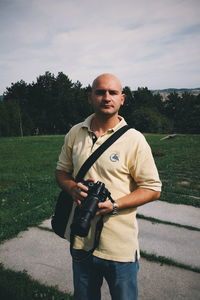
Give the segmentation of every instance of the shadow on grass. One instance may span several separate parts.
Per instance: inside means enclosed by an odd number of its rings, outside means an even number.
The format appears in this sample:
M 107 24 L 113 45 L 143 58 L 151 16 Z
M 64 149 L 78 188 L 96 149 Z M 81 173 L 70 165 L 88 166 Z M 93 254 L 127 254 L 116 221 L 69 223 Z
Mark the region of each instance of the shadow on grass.
M 49 287 L 42 285 L 37 281 L 32 279 L 26 272 L 17 272 L 6 269 L 0 264 L 0 299 L 5 300 L 30 300 L 34 299 L 55 300 L 71 300 L 72 298 L 71 296 L 61 292 L 57 290 L 56 286 L 54 287 Z

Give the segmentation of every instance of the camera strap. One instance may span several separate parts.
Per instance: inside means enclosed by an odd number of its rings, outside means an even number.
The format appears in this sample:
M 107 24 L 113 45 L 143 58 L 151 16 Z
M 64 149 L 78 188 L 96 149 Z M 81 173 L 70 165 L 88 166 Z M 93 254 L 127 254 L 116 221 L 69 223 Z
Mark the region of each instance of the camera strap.
M 95 150 L 83 164 L 78 172 L 76 177 L 74 181 L 79 182 L 83 179 L 87 172 L 94 163 L 109 146 L 110 146 L 121 136 L 128 130 L 131 128 L 129 125 L 125 125 L 119 129 L 114 133 L 99 147 Z M 101 215 L 100 218 L 97 223 L 96 227 L 94 245 L 92 249 L 88 252 L 90 256 L 98 245 L 99 244 L 100 236 L 103 226 L 103 215 Z M 75 236 L 72 233 L 70 239 L 71 249 L 73 246 Z M 113 202 L 113 200 L 110 195 L 109 199 Z
M 128 125 L 125 125 L 119 129 L 114 133 L 99 147 L 95 150 L 83 164 L 80 169 L 76 177 L 76 182 L 78 182 L 82 180 L 87 172 L 94 163 L 108 147 L 112 145 L 115 141 L 129 129 L 132 128 Z

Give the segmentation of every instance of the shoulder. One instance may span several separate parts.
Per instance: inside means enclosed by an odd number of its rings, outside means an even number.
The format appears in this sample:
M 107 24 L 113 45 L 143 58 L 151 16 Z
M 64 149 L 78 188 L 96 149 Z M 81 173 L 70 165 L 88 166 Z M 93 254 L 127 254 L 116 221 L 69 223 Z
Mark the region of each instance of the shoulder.
M 79 134 L 83 127 L 83 122 L 82 122 L 80 123 L 79 123 L 75 125 L 69 130 L 65 136 L 65 144 L 71 145 L 71 147 L 74 143 L 75 139 Z
M 141 132 L 133 128 L 130 128 L 127 132 L 126 139 L 127 149 L 129 149 L 129 151 L 134 152 L 134 153 L 139 151 L 139 152 L 143 151 L 142 152 L 148 151 L 147 152 L 150 150 L 150 146 L 145 137 Z
M 71 128 L 67 134 L 72 135 L 72 136 L 77 134 L 79 131 L 87 129 L 88 131 L 90 127 L 91 119 L 92 119 L 94 114 L 93 114 L 89 116 L 88 116 L 85 120 L 75 125 Z
M 128 137 L 135 140 L 136 141 L 145 141 L 143 140 L 147 141 L 146 140 L 143 134 L 139 131 L 133 128 L 130 128 L 127 132 L 127 137 Z
M 85 122 L 80 122 L 82 123 L 79 123 L 75 125 L 71 128 L 70 129 L 67 134 L 72 135 L 77 134 L 77 132 L 83 127 L 83 123 Z

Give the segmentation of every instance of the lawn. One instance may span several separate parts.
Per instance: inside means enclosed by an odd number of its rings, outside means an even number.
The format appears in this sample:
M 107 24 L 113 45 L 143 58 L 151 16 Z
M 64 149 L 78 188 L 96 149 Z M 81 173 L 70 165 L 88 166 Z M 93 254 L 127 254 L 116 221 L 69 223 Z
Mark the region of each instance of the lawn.
M 0 204 L 1 208 L 0 213 L 0 241 L 13 237 L 19 232 L 26 229 L 27 227 L 39 224 L 42 220 L 51 216 L 55 204 L 55 200 L 59 190 L 54 179 L 54 172 L 57 160 L 65 136 L 33 136 L 35 137 L 13 138 L 0 138 Z M 175 203 L 186 204 L 200 207 L 200 197 L 199 193 L 200 185 L 199 177 L 200 161 L 200 135 L 178 135 L 172 139 L 160 140 L 164 135 L 145 134 L 146 138 L 151 146 L 163 185 L 163 190 L 161 200 Z
M 32 279 L 26 272 L 17 272 L 6 269 L 0 264 L 0 299 L 5 300 L 34 300 L 38 299 L 47 300 L 68 300 L 72 299 L 70 295 L 58 291 L 56 287 L 48 287 L 41 284 L 37 281 Z
M 146 137 L 150 145 L 151 145 L 152 151 L 155 155 L 155 159 L 163 185 L 163 189 L 162 194 L 160 200 L 171 202 L 173 203 L 190 205 L 200 207 L 200 178 L 199 174 L 200 166 L 200 135 L 177 135 L 176 137 L 169 139 L 161 140 L 159 139 L 163 137 L 160 135 L 146 135 Z
M 55 202 L 55 197 L 59 191 L 54 179 L 54 172 L 58 155 L 63 141 L 63 136 L 41 136 L 36 137 L 12 138 L 0 138 L 0 150 L 1 154 L 0 161 L 0 203 L 1 207 L 0 218 L 1 222 L 0 240 L 14 236 L 20 231 L 25 229 L 29 226 L 36 225 L 44 219 L 52 214 L 53 209 Z
M 33 136 L 35 137 L 13 138 L 0 138 L 0 204 L 1 208 L 0 213 L 0 242 L 15 236 L 21 231 L 30 226 L 38 225 L 43 220 L 51 216 L 55 205 L 55 201 L 59 191 L 54 179 L 54 172 L 57 160 L 65 136 Z M 200 187 L 199 175 L 200 159 L 200 135 L 178 135 L 172 139 L 161 140 L 164 135 L 145 134 L 146 137 L 152 149 L 163 185 L 163 189 L 161 200 L 175 203 L 192 205 L 200 208 L 200 197 L 199 193 Z M 70 296 L 60 293 L 56 289 L 43 286 L 33 280 L 24 272 L 15 272 L 6 270 L 0 265 L 0 298 L 3 299 L 70 299 Z

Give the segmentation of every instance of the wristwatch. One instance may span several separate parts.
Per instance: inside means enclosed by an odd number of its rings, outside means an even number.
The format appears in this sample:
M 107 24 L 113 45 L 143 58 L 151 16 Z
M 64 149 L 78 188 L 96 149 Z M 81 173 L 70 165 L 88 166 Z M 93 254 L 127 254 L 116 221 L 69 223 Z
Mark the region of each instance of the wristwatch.
M 118 213 L 119 205 L 118 206 L 117 202 L 113 202 L 113 209 L 111 213 L 113 214 L 111 215 L 114 215 Z

